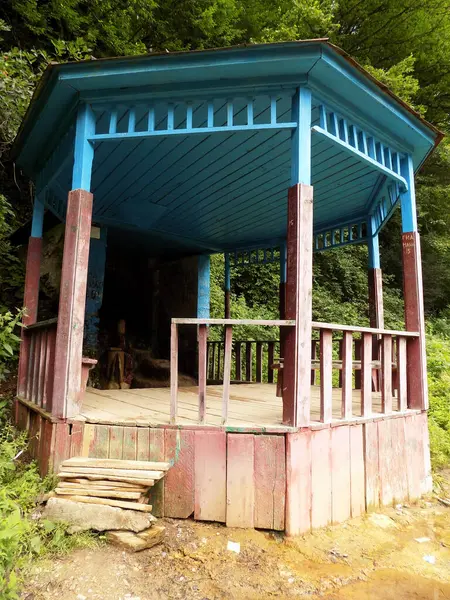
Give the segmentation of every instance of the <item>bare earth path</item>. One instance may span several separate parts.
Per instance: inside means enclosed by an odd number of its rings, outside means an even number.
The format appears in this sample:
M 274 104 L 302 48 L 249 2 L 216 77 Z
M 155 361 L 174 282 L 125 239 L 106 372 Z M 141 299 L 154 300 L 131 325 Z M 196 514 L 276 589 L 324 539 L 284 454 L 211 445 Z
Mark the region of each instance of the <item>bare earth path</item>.
M 79 550 L 61 559 L 35 564 L 21 597 L 25 600 L 59 599 L 70 600 L 155 600 L 159 599 L 216 600 L 228 599 L 249 600 L 272 598 L 303 598 L 337 600 L 439 600 L 450 599 L 450 509 L 433 500 L 417 506 L 392 509 L 322 530 L 295 540 L 267 532 L 230 529 L 217 525 L 166 519 L 167 535 L 165 543 L 137 554 L 129 554 L 105 545 L 93 550 Z M 227 550 L 228 540 L 240 543 L 240 554 Z M 425 560 L 426 556 L 434 557 L 435 565 Z M 419 544 L 415 538 L 431 538 Z

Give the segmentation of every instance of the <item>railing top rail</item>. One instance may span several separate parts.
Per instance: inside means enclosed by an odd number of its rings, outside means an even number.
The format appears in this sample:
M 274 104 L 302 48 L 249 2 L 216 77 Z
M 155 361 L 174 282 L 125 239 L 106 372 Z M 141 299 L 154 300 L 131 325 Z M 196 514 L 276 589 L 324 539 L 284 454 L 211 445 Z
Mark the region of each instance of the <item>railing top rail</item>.
M 57 318 L 54 318 L 46 320 L 42 321 L 39 321 L 33 324 L 24 327 L 25 330 L 30 330 L 34 329 L 47 328 L 52 326 L 57 325 L 58 320 Z
M 172 324 L 181 325 L 181 324 L 200 325 L 245 325 L 278 326 L 295 326 L 295 320 L 262 320 L 240 319 L 220 319 L 186 318 L 172 318 Z
M 418 332 L 398 330 L 392 330 L 375 328 L 365 327 L 361 327 L 327 323 L 322 322 L 318 322 L 312 321 L 312 329 L 324 329 L 334 331 L 348 331 L 356 333 L 366 333 L 390 335 L 396 336 L 411 337 L 420 337 Z

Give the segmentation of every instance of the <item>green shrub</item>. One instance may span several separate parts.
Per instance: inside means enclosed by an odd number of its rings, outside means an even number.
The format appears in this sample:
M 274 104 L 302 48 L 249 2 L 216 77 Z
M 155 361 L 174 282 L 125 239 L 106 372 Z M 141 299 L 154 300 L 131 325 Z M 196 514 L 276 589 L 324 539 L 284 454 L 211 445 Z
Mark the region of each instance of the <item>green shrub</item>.
M 34 518 L 37 497 L 49 489 L 50 480 L 41 480 L 34 462 L 23 461 L 27 445 L 26 434 L 18 432 L 6 418 L 7 404 L 4 400 L 0 405 L 0 599 L 11 600 L 18 598 L 18 589 L 24 572 L 30 564 L 32 559 L 46 555 L 64 552 L 81 545 L 90 545 L 95 543 L 95 538 L 87 534 L 72 536 L 67 535 L 65 525 Z
M 450 462 L 450 321 L 441 318 L 431 321 L 428 325 L 427 348 L 428 374 L 429 398 L 430 405 L 429 416 L 430 446 L 432 464 L 434 471 L 447 466 Z

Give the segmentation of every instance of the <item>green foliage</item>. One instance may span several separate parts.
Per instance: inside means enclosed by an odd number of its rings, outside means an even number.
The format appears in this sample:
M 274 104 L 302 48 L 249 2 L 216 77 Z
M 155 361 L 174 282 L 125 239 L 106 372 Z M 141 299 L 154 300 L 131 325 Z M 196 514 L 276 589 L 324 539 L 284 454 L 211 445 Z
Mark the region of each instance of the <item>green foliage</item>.
M 46 520 L 37 520 L 34 516 L 38 496 L 48 489 L 48 482 L 40 479 L 35 462 L 28 463 L 23 460 L 27 445 L 26 434 L 17 432 L 7 419 L 7 404 L 4 400 L 0 405 L 0 599 L 5 600 L 14 600 L 18 598 L 18 586 L 31 560 L 47 555 L 65 552 L 75 547 L 96 544 L 95 538 L 87 534 L 72 536 L 67 535 L 65 524 L 56 524 Z
M 22 318 L 22 312 L 18 311 L 14 314 L 9 311 L 0 314 L 0 382 L 4 380 L 9 372 L 8 366 L 14 359 L 15 355 L 20 343 L 20 339 L 15 332 Z
M 429 324 L 427 342 L 428 378 L 430 407 L 429 416 L 430 442 L 432 465 L 435 470 L 447 466 L 450 461 L 450 313 L 449 316 L 438 319 Z

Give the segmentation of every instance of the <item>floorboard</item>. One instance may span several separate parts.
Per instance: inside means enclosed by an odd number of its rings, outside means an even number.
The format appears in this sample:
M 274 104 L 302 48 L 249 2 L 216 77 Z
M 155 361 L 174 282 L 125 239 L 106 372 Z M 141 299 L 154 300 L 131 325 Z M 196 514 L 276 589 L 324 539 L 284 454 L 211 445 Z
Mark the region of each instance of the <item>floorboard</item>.
M 155 388 L 120 390 L 99 390 L 89 387 L 84 396 L 79 420 L 111 424 L 119 423 L 155 426 L 169 424 L 170 402 L 170 388 Z M 275 384 L 253 383 L 251 384 L 232 384 L 230 390 L 230 399 L 227 426 L 234 427 L 251 427 L 280 426 L 282 422 L 282 400 L 275 395 Z M 196 387 L 180 387 L 178 398 L 178 417 L 177 424 L 189 426 L 198 424 L 198 393 Z M 221 385 L 207 386 L 206 409 L 206 425 L 221 426 L 221 406 L 223 389 Z M 318 423 L 320 414 L 320 390 L 318 386 L 311 386 L 311 420 Z M 333 419 L 340 419 L 341 389 L 333 388 Z M 360 390 L 353 390 L 353 416 L 360 416 Z M 381 412 L 381 394 L 373 391 L 373 409 L 375 414 Z

